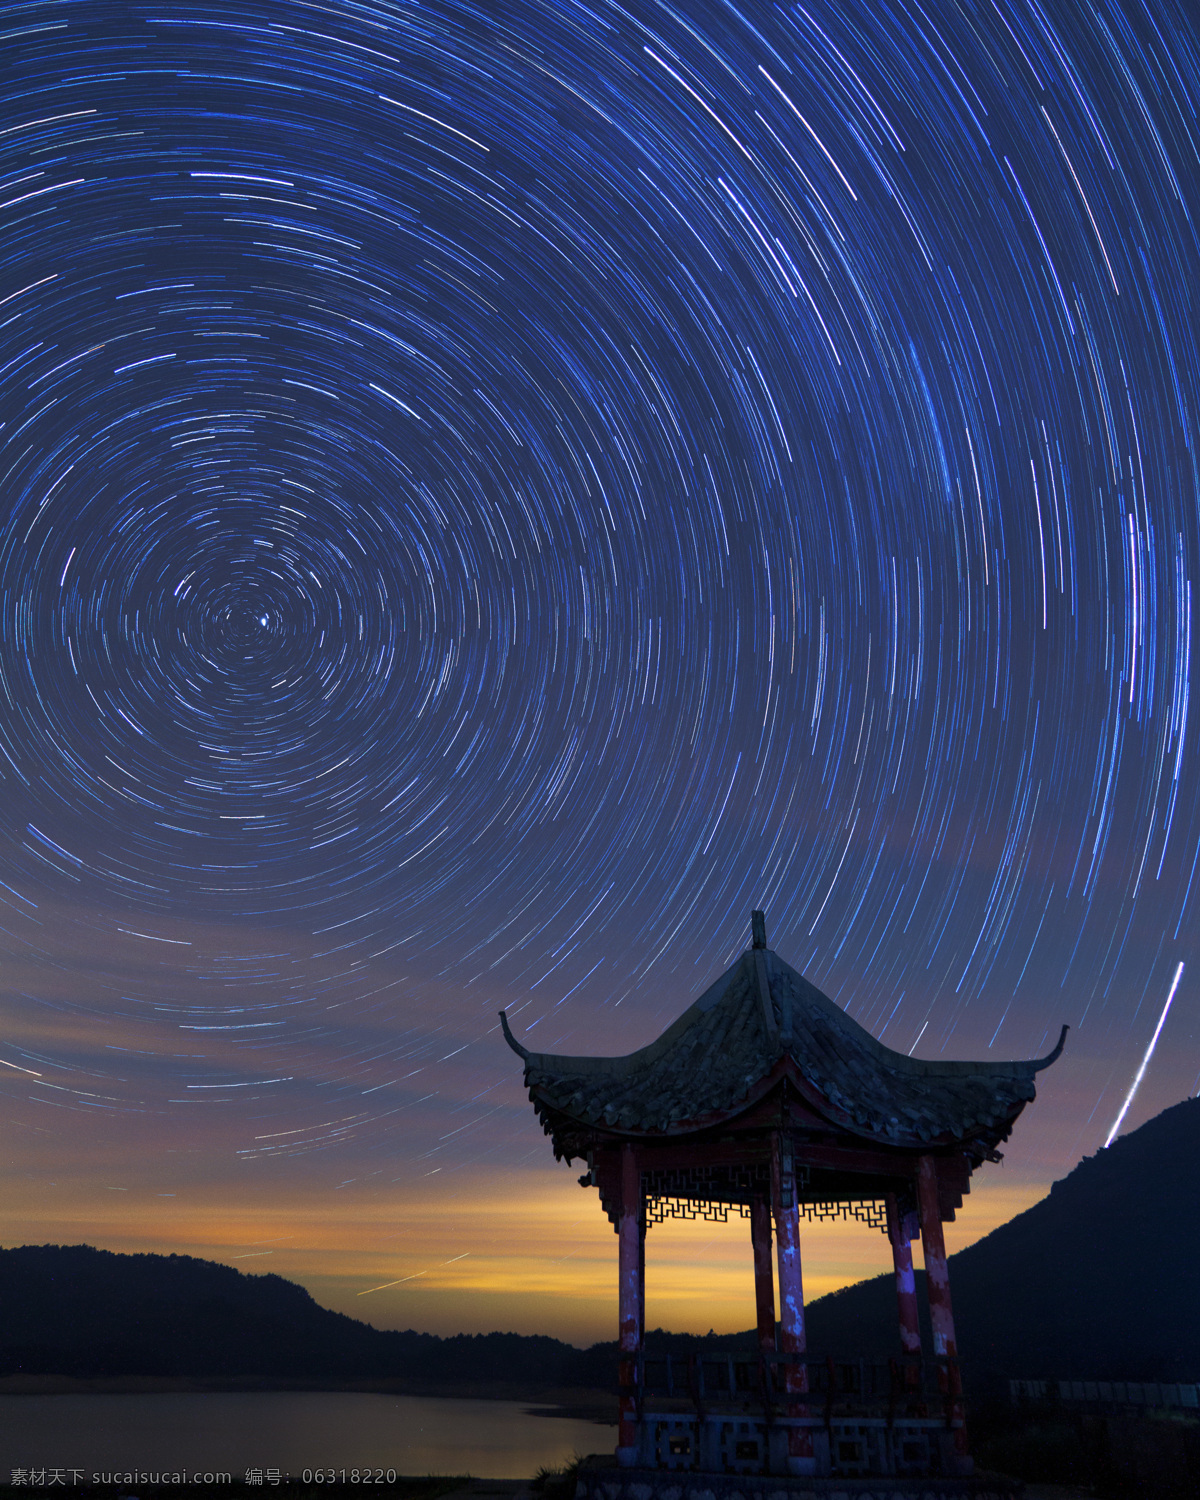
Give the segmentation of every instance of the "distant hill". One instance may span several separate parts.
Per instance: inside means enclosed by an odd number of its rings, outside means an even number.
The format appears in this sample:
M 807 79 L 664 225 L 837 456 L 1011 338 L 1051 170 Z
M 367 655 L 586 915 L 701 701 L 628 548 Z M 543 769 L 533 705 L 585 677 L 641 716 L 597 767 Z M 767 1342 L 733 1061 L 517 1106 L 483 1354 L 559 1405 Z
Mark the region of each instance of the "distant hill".
M 616 1346 L 607 1342 L 582 1351 L 552 1338 L 498 1333 L 445 1338 L 412 1332 L 387 1332 L 321 1307 L 300 1287 L 276 1275 L 248 1275 L 233 1268 L 187 1256 L 123 1255 L 83 1246 L 27 1246 L 0 1252 L 0 1376 L 257 1378 L 267 1381 L 397 1382 L 440 1389 L 492 1386 L 523 1393 L 550 1388 L 609 1388 L 616 1379 Z M 950 1259 L 950 1280 L 959 1342 L 969 1390 L 983 1393 L 1010 1377 L 1200 1381 L 1200 1277 L 1195 1266 L 1200 1241 L 1200 1098 L 1177 1105 L 1079 1165 L 1040 1203 Z M 893 1278 L 887 1274 L 812 1302 L 808 1310 L 809 1348 L 815 1352 L 892 1355 L 898 1346 Z M 646 1340 L 651 1351 L 755 1345 L 753 1332 L 710 1340 L 654 1332 Z
M 294 1380 L 403 1380 L 441 1385 L 503 1383 L 515 1386 L 561 1384 L 580 1351 L 553 1338 L 499 1333 L 442 1338 L 414 1332 L 387 1332 L 319 1306 L 303 1288 L 276 1275 L 248 1275 L 229 1267 L 189 1256 L 114 1253 L 89 1247 L 43 1245 L 0 1250 L 0 1375 L 61 1375 L 77 1377 L 180 1376 L 219 1379 L 240 1376 Z
M 1200 1381 L 1200 1272 L 1196 1269 L 1200 1235 L 1200 1099 L 1190 1099 L 1167 1110 L 1098 1154 L 1085 1159 L 1043 1200 L 949 1260 L 950 1282 L 959 1346 L 969 1386 L 978 1392 L 1010 1377 Z M 812 1349 L 893 1353 L 896 1346 L 894 1280 L 889 1273 L 818 1300 L 809 1307 L 809 1344 Z

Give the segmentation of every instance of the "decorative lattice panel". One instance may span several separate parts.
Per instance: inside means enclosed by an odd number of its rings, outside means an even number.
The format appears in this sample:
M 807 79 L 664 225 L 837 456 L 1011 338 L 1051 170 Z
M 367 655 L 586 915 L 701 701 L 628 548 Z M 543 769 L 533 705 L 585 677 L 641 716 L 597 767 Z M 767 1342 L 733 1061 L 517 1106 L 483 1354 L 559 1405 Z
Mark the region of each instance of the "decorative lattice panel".
M 710 1201 L 651 1195 L 646 1198 L 646 1225 L 660 1224 L 667 1219 L 700 1220 L 716 1223 L 726 1223 L 730 1210 L 744 1218 L 749 1217 L 750 1209 L 748 1204 L 719 1201 Z
M 730 1209 L 743 1218 L 748 1217 L 753 1200 L 770 1201 L 770 1174 L 765 1164 L 749 1164 L 647 1169 L 640 1174 L 647 1226 L 672 1219 L 727 1223 Z M 841 1220 L 855 1220 L 887 1233 L 886 1205 L 880 1200 L 847 1201 L 800 1201 L 798 1214 L 812 1223 Z M 810 1188 L 808 1167 L 797 1165 L 795 1177 L 797 1191 L 802 1195 Z
M 813 1223 L 854 1219 L 887 1234 L 886 1204 L 881 1200 L 864 1200 L 853 1202 L 802 1202 L 799 1206 L 799 1215 Z
M 698 1202 L 747 1205 L 756 1197 L 769 1197 L 770 1181 L 766 1166 L 748 1165 L 715 1165 L 644 1170 L 641 1175 L 642 1191 L 647 1198 L 677 1199 Z

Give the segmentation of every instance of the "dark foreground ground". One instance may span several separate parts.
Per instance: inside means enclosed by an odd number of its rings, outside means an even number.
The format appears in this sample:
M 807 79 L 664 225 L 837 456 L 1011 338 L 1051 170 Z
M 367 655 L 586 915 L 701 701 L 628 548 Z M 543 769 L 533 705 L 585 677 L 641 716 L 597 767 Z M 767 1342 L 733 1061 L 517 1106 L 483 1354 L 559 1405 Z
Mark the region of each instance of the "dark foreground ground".
M 976 1466 L 1020 1477 L 1029 1487 L 1029 1496 L 1096 1496 L 1103 1500 L 1196 1500 L 1200 1495 L 1200 1419 L 1171 1412 L 1108 1414 L 1069 1412 L 1050 1406 L 1020 1410 L 999 1404 L 978 1409 L 968 1420 Z M 1040 1485 L 1060 1488 L 1040 1490 Z
M 1014 1476 L 1026 1482 L 1026 1500 L 1196 1500 L 1200 1495 L 1200 1419 L 1168 1414 L 1107 1415 L 1064 1413 L 1062 1409 L 1021 1410 L 999 1405 L 976 1410 L 970 1424 L 977 1468 Z M 575 1464 L 562 1470 L 542 1471 L 526 1480 L 493 1480 L 470 1476 L 403 1476 L 391 1479 L 377 1471 L 325 1471 L 321 1480 L 282 1477 L 273 1483 L 267 1470 L 259 1484 L 224 1480 L 224 1476 L 206 1476 L 193 1483 L 147 1484 L 129 1476 L 123 1484 L 73 1484 L 74 1472 L 15 1471 L 0 1482 L 0 1500 L 138 1500 L 366 1500 L 573 1500 Z M 610 1434 L 598 1426 L 596 1446 L 611 1453 Z
M 152 1485 L 124 1484 L 120 1485 L 0 1484 L 2 1500 L 64 1500 L 64 1496 L 74 1500 L 365 1500 L 365 1496 L 380 1500 L 570 1500 L 574 1488 L 573 1471 L 540 1472 L 528 1480 L 492 1480 L 467 1476 L 400 1477 L 386 1482 L 339 1480 L 317 1483 L 282 1478 L 278 1483 L 248 1484 L 243 1482 Z
M 143 1485 L 135 1482 L 112 1485 L 72 1484 L 65 1480 L 38 1484 L 23 1480 L 0 1486 L 4 1500 L 42 1500 L 54 1496 L 71 1496 L 73 1500 L 161 1500 L 269 1500 L 310 1500 L 370 1496 L 390 1500 L 438 1500 L 453 1495 L 465 1500 L 472 1482 L 467 1477 L 402 1477 L 392 1482 L 334 1482 L 317 1484 L 288 1479 L 275 1483 L 250 1484 L 240 1481 Z M 505 1500 L 522 1487 L 514 1484 L 511 1491 L 500 1481 L 486 1493 L 495 1500 Z
M 568 1487 L 551 1481 L 551 1490 L 545 1491 L 545 1475 L 528 1481 L 491 1480 L 460 1476 L 403 1477 L 377 1482 L 367 1479 L 315 1483 L 286 1478 L 274 1483 L 249 1484 L 242 1481 L 180 1484 L 144 1485 L 129 1483 L 117 1485 L 0 1483 L 0 1495 L 6 1500 L 38 1500 L 68 1496 L 73 1500 L 365 1500 L 365 1496 L 380 1500 L 558 1500 Z

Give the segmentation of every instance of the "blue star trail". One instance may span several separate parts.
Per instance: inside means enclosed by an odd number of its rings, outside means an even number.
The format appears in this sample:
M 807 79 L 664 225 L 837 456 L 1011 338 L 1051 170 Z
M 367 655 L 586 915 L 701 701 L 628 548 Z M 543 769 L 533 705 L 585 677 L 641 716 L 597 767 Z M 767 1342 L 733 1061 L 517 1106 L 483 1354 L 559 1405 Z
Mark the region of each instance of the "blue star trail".
M 1190 680 L 1199 553 L 1200 25 L 1184 3 L 652 3 L 126 3 L 32 0 L 3 7 L 0 136 L 0 912 L 9 969 L 3 1088 L 22 1119 L 67 1110 L 232 1121 L 223 1149 L 259 1157 L 375 1140 L 417 1174 L 527 1149 L 531 1133 L 493 1023 L 500 1002 L 531 1047 L 616 1053 L 648 1041 L 746 944 L 751 906 L 767 911 L 770 942 L 894 1049 L 932 1056 L 1033 1056 L 1071 1022 L 1070 1086 L 1047 1155 L 1096 1149 L 1130 1082 L 1178 965 L 1196 974 L 1200 766 Z M 1200 1069 L 1192 981 L 1185 976 L 1140 1101 L 1172 1103 Z

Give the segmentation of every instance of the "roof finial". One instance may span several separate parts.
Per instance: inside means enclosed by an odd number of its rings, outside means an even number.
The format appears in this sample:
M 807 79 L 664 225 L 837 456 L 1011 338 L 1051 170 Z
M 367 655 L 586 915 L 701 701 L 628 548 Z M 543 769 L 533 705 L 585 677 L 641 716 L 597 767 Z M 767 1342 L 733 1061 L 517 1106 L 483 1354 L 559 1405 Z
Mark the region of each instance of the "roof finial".
M 765 927 L 765 914 L 758 910 L 753 910 L 751 914 L 752 930 L 752 948 L 757 949 L 765 949 L 767 945 Z

